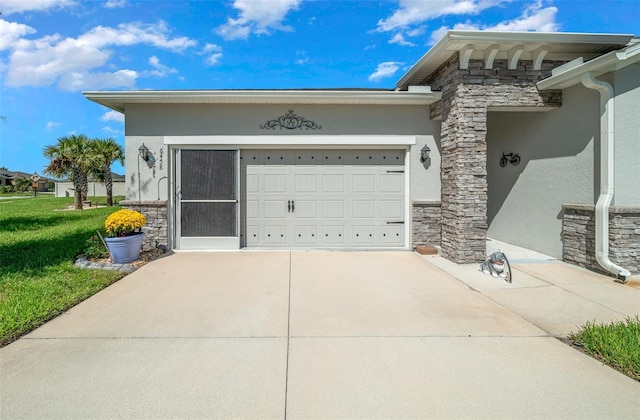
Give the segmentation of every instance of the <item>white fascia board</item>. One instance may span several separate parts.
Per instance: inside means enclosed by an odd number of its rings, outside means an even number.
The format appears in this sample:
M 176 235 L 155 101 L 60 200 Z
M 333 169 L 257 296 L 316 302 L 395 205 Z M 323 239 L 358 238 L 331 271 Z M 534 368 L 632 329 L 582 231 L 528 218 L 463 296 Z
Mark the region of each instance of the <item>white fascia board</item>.
M 629 65 L 640 62 L 640 43 L 629 46 L 621 50 L 613 51 L 585 63 L 553 76 L 538 82 L 537 87 L 540 91 L 551 89 L 564 89 L 581 83 L 581 75 L 587 72 L 591 72 L 595 77 L 612 71 L 619 70 Z
M 372 91 L 346 90 L 342 91 L 332 90 L 307 91 L 303 90 L 280 91 L 274 90 L 239 90 L 235 91 L 215 90 L 196 90 L 192 91 L 87 91 L 82 94 L 88 99 L 124 114 L 125 104 L 344 104 L 399 105 L 429 105 L 441 99 L 441 92 L 401 92 L 389 90 Z
M 199 146 L 241 146 L 245 148 L 260 148 L 271 147 L 302 148 L 336 146 L 363 147 L 404 147 L 416 144 L 416 136 L 412 135 L 237 135 L 205 135 L 201 136 L 164 136 L 164 144 L 178 146 L 182 145 Z

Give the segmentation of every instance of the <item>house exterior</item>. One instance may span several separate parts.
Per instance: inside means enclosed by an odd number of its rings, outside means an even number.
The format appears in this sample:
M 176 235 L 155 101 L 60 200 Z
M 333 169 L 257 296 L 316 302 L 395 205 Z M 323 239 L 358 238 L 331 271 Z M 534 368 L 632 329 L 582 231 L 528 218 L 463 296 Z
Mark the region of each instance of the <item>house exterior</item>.
M 631 35 L 450 31 L 399 80 L 394 90 L 239 90 L 84 92 L 86 98 L 125 114 L 126 206 L 145 212 L 149 220 L 146 246 L 166 245 L 174 249 L 286 248 L 411 249 L 419 245 L 438 245 L 443 256 L 461 264 L 485 259 L 486 235 L 621 277 L 640 271 L 640 104 L 640 42 Z
M 55 182 L 55 197 L 74 197 L 74 186 L 72 181 L 68 179 Z M 98 197 L 106 197 L 106 187 L 103 183 L 96 181 L 91 175 L 88 180 L 88 195 Z M 125 176 L 113 173 L 112 172 L 113 188 L 112 192 L 113 196 L 125 196 Z
M 30 179 L 35 174 L 30 174 L 25 172 L 17 171 L 11 171 L 2 169 L 0 172 L 0 186 L 15 186 L 15 180 L 22 178 Z M 55 180 L 36 174 L 39 177 L 36 183 L 37 183 L 36 192 L 49 192 L 49 186 L 53 184 Z

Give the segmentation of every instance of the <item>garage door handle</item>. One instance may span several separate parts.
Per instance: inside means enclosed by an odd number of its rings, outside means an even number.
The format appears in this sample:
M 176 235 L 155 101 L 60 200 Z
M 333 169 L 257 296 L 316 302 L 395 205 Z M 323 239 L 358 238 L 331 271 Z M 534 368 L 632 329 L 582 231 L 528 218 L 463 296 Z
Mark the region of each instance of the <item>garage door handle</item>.
M 291 200 L 288 200 L 287 204 L 288 208 L 288 212 L 291 212 Z
M 404 170 L 387 170 L 386 173 L 404 173 Z
M 295 212 L 295 204 L 293 200 L 291 202 L 291 211 L 294 212 Z
M 404 221 L 387 221 L 386 224 L 404 224 Z

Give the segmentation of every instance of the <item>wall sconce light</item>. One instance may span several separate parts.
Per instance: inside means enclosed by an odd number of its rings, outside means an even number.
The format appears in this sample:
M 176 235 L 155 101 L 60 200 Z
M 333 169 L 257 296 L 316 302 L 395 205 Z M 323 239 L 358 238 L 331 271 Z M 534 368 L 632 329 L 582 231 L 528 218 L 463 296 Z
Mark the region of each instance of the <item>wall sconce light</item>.
M 146 145 L 144 143 L 138 148 L 139 154 L 139 155 L 143 160 L 143 161 L 147 163 L 148 167 L 151 168 L 155 166 L 155 158 Z
M 420 157 L 420 161 L 423 163 L 427 161 L 429 158 L 429 154 L 431 150 L 426 144 L 420 151 L 421 153 Z

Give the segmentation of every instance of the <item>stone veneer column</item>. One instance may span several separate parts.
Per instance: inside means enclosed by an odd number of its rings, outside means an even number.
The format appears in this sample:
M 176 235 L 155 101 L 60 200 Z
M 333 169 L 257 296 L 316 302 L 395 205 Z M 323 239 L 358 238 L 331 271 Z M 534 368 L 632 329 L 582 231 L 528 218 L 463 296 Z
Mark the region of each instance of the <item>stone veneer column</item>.
M 147 221 L 146 225 L 142 229 L 145 235 L 142 248 L 146 250 L 159 248 L 168 249 L 167 218 L 167 200 L 142 201 L 126 200 L 119 203 L 120 207 L 138 211 L 146 216 Z
M 442 120 L 441 131 L 441 161 L 442 239 L 441 252 L 443 256 L 457 263 L 470 263 L 484 260 L 486 249 L 487 213 L 487 178 L 486 161 L 487 113 L 490 107 L 538 107 L 551 105 L 558 106 L 561 102 L 561 91 L 538 93 L 535 83 L 550 73 L 550 69 L 559 63 L 546 63 L 541 70 L 531 70 L 526 62 L 518 62 L 518 69 L 508 70 L 506 60 L 495 60 L 493 69 L 484 69 L 484 60 L 470 60 L 468 69 L 459 69 L 458 53 L 450 58 L 424 82 L 435 90 L 442 90 L 442 100 L 432 106 L 431 118 Z

